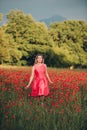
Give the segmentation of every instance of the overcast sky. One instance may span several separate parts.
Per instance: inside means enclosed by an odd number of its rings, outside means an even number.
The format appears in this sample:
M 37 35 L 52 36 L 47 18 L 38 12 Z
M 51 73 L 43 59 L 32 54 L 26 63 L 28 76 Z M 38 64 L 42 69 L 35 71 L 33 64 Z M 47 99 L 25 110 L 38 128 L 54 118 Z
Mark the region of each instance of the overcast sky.
M 15 9 L 16 9 L 24 11 L 24 13 L 28 14 L 29 12 L 33 17 L 34 19 L 39 20 L 43 19 L 44 18 L 48 18 L 52 16 L 57 14 L 62 16 L 68 19 L 72 19 L 87 20 L 87 0 L 0 0 L 0 13 L 3 13 L 5 16 L 10 10 Z

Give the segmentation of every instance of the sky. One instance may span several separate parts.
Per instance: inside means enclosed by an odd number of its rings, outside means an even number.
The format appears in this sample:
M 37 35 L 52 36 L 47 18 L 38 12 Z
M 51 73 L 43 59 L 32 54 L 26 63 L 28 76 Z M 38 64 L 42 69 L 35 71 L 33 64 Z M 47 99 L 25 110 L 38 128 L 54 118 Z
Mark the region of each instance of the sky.
M 86 16 L 87 8 L 87 0 L 0 0 L 0 13 L 2 13 L 4 15 L 9 14 L 7 13 L 11 12 L 9 11 L 14 9 L 21 10 L 26 14 L 31 14 L 34 19 L 39 20 L 46 18 L 52 17 L 53 15 L 57 15 L 57 14 L 68 19 L 76 20 L 77 19 L 82 20 L 86 20 L 87 22 L 87 14 Z

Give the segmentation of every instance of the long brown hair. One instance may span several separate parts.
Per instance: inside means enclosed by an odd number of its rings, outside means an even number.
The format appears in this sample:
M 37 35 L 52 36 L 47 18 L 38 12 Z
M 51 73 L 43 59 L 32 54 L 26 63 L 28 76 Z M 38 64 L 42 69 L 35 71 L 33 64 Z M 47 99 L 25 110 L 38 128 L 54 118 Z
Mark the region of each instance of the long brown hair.
M 38 54 L 35 58 L 35 60 L 34 64 L 37 64 L 38 62 L 37 60 L 39 55 L 40 56 L 42 57 L 42 62 L 40 63 L 44 63 L 44 58 L 42 54 Z

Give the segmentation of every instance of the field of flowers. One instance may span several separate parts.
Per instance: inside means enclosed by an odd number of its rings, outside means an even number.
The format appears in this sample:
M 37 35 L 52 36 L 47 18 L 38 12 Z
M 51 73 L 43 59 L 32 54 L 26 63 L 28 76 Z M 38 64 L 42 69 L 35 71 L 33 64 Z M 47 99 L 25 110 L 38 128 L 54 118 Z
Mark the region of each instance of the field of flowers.
M 44 106 L 41 105 L 41 101 L 39 98 L 35 98 L 31 97 L 31 88 L 25 90 L 25 87 L 28 83 L 31 71 L 31 67 L 11 67 L 7 68 L 3 67 L 0 67 L 0 130 L 87 130 L 87 70 L 80 70 L 58 69 L 48 68 L 48 72 L 53 82 L 53 84 L 49 84 L 50 92 L 49 96 L 46 97 L 44 102 Z

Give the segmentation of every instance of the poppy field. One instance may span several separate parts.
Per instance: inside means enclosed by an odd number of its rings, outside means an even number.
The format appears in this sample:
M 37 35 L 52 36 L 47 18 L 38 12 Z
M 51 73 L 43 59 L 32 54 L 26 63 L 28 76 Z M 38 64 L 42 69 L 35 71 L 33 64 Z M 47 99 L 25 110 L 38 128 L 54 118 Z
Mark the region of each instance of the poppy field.
M 44 104 L 42 107 L 41 100 L 41 99 L 37 97 L 36 98 L 31 96 L 31 86 L 30 88 L 26 90 L 25 88 L 28 83 L 30 77 L 31 71 L 31 67 L 4 67 L 0 66 L 0 130 L 87 130 L 87 70 L 83 70 L 73 69 L 75 70 L 64 69 L 48 68 L 48 72 L 50 77 L 53 82 L 52 84 L 48 83 L 49 85 L 50 92 L 48 96 L 44 98 Z

